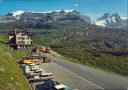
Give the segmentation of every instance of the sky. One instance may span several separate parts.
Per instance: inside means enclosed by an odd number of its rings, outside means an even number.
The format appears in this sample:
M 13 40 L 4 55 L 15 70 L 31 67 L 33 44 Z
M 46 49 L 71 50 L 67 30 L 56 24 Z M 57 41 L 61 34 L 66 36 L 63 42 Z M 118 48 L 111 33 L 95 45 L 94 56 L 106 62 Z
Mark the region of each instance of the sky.
M 105 13 L 113 13 L 117 12 L 120 16 L 126 18 L 127 16 L 127 2 L 128 0 L 0 0 L 0 16 L 7 14 L 9 12 L 13 12 L 18 10 L 35 11 L 39 12 L 52 11 L 64 9 L 72 10 L 71 9 L 80 11 L 81 13 L 87 16 L 89 16 L 94 19 L 100 17 Z

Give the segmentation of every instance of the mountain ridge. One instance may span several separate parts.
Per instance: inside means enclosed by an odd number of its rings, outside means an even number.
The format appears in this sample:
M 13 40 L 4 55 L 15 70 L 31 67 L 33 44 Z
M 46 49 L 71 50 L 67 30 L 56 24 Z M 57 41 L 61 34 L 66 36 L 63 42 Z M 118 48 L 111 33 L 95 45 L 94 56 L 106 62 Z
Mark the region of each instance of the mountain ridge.
M 93 24 L 97 26 L 103 27 L 107 27 L 116 29 L 120 29 L 127 30 L 128 24 L 127 26 L 128 19 L 125 19 L 121 17 L 118 13 L 104 13 L 103 16 L 100 17 L 93 21 L 92 22 L 91 17 L 84 15 L 78 11 L 74 10 L 67 10 L 61 9 L 63 10 L 59 10 L 43 12 L 28 11 L 24 11 L 20 10 L 13 12 L 11 12 L 7 14 L 4 16 L 0 16 L 0 23 L 11 23 L 18 22 L 16 23 L 22 22 L 26 24 L 24 25 L 25 27 L 27 22 L 29 24 L 26 26 L 35 26 L 35 24 L 42 24 L 40 25 L 48 24 L 54 21 L 75 20 L 79 20 L 77 19 L 83 20 L 91 24 Z
M 4 16 L 2 17 L 11 17 L 12 19 L 15 18 L 14 21 L 15 19 L 18 20 L 22 20 L 24 16 L 25 17 L 28 19 L 33 19 L 31 18 L 38 19 L 46 19 L 48 17 L 55 20 L 60 19 L 65 19 L 63 18 L 67 19 L 65 18 L 70 19 L 75 19 L 76 18 L 86 20 L 87 19 L 90 23 L 90 17 L 83 15 L 79 12 L 75 10 L 65 10 L 61 9 L 63 10 L 58 10 L 46 12 L 41 12 L 27 11 L 22 11 L 20 10 L 15 12 L 11 12 L 7 14 Z

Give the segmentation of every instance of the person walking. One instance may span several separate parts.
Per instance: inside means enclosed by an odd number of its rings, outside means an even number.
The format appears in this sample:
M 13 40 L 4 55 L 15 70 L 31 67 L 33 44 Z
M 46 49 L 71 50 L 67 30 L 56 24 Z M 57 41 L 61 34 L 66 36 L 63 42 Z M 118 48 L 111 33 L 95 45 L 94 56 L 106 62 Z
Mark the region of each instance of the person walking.
M 54 58 L 54 62 L 55 64 L 55 60 Z

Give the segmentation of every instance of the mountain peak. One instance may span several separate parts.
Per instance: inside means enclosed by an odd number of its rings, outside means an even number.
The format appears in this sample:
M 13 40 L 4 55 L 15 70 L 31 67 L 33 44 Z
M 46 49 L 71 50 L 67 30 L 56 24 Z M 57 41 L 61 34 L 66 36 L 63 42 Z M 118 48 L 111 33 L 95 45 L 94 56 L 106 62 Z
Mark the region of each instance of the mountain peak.
M 113 14 L 109 13 L 104 13 L 103 16 L 102 16 L 96 20 L 103 20 L 114 17 L 116 18 L 120 18 L 119 14 L 117 13 L 111 13 Z
M 98 18 L 94 23 L 98 26 L 109 27 L 113 28 L 117 28 L 124 27 L 124 25 L 126 25 L 125 21 L 126 22 L 123 18 L 122 19 L 118 13 L 114 13 L 110 14 L 111 13 L 105 13 L 102 17 Z
M 24 12 L 25 14 L 25 11 L 19 10 L 18 11 L 12 12 L 7 14 L 6 16 L 11 16 L 15 17 L 23 14 Z
M 110 15 L 110 13 L 104 13 L 104 15 L 100 18 L 98 19 L 105 19 L 109 17 Z
M 14 17 L 20 15 L 24 13 L 26 11 L 24 11 L 19 10 L 15 12 L 12 12 Z
M 115 13 L 111 15 L 110 18 L 115 17 L 115 19 L 121 19 L 120 15 L 117 13 Z

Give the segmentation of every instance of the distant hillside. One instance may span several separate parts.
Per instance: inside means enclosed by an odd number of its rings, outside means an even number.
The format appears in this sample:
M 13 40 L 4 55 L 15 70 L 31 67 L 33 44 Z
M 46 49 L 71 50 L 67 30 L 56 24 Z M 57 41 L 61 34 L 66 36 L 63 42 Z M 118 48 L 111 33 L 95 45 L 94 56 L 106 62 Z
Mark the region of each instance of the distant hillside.
M 16 59 L 18 59 L 24 56 L 22 55 L 25 55 L 25 52 L 21 51 L 15 51 L 11 49 L 3 43 L 6 43 L 8 40 L 5 35 L 0 35 L 0 90 L 30 90 L 30 88 L 27 81 L 26 80 L 21 71 L 21 70 L 18 65 L 16 61 L 14 60 Z
M 32 32 L 32 36 L 35 42 L 35 43 L 43 45 L 49 46 L 54 50 L 63 56 L 73 58 L 78 60 L 81 64 L 93 66 L 98 68 L 102 69 L 127 76 L 128 74 L 128 65 L 128 32 L 123 30 L 107 28 L 98 27 L 94 25 L 92 25 L 86 22 L 79 20 L 75 20 L 70 23 L 63 26 L 62 25 L 62 29 L 47 29 L 49 30 L 43 29 L 27 29 L 30 30 Z

